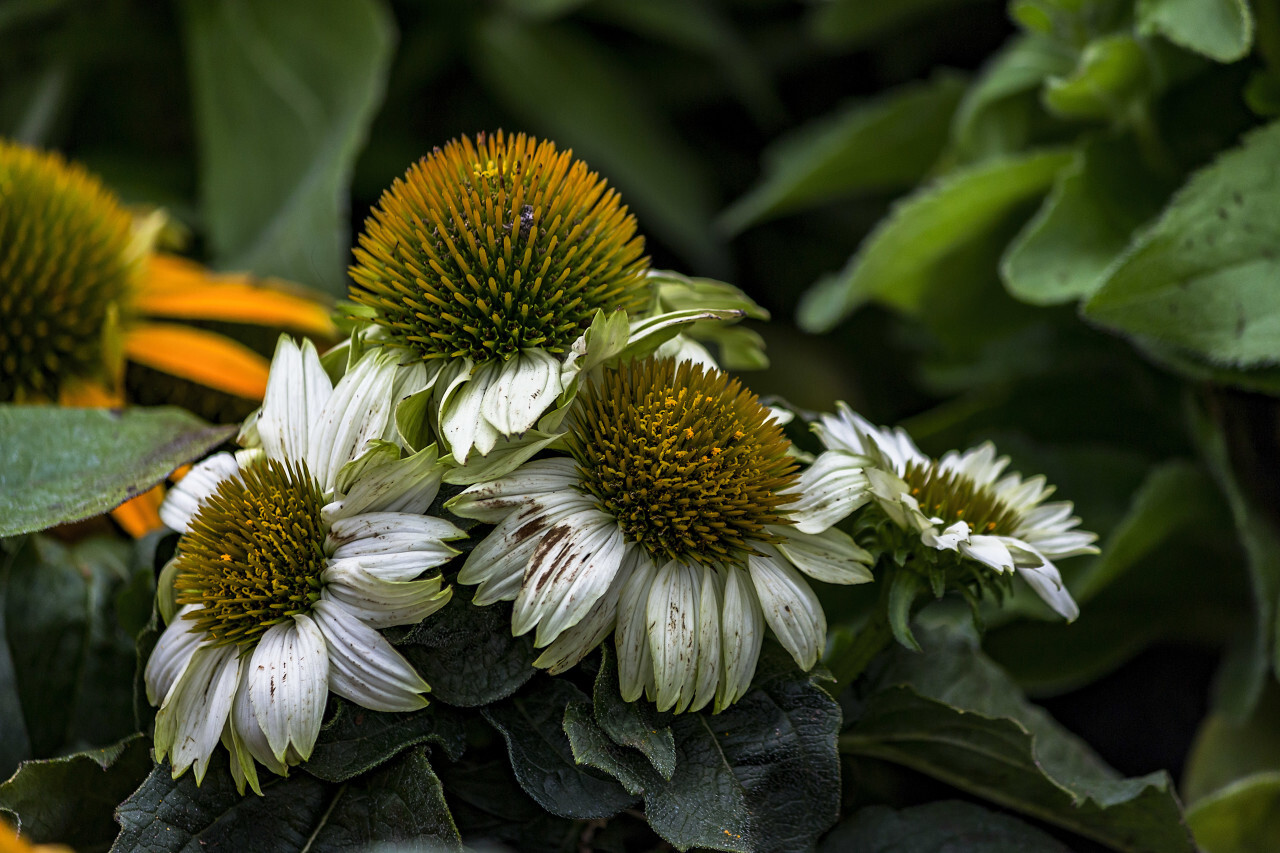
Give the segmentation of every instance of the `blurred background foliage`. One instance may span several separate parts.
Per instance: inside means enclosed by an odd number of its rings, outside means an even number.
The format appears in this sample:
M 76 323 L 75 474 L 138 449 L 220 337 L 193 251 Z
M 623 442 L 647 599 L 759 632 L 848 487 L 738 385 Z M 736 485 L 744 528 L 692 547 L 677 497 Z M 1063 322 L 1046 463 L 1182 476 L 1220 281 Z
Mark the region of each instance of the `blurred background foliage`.
M 803 410 L 827 410 L 841 398 L 878 423 L 903 423 L 931 453 L 992 438 L 1021 471 L 1043 472 L 1101 539 L 1103 555 L 1063 567 L 1083 616 L 1065 627 L 1027 596 L 990 615 L 983 648 L 1027 690 L 1125 774 L 1173 770 L 1202 843 L 1214 851 L 1264 849 L 1242 826 L 1277 798 L 1280 750 L 1248 747 L 1280 739 L 1274 707 L 1280 556 L 1277 425 L 1280 151 L 1280 10 L 1244 0 L 829 0 L 807 4 L 782 0 L 436 0 L 185 0 L 7 0 L 0 4 L 0 134 L 63 151 L 96 171 L 130 203 L 162 205 L 189 230 L 188 252 L 216 267 L 280 276 L 342 296 L 353 235 L 382 190 L 434 144 L 483 129 L 526 130 L 572 148 L 617 186 L 638 217 L 656 265 L 737 283 L 774 315 L 762 332 L 774 364 L 747 381 Z M 865 590 L 825 591 L 836 643 L 869 603 Z M 1280 829 L 1250 820 L 1248 832 Z

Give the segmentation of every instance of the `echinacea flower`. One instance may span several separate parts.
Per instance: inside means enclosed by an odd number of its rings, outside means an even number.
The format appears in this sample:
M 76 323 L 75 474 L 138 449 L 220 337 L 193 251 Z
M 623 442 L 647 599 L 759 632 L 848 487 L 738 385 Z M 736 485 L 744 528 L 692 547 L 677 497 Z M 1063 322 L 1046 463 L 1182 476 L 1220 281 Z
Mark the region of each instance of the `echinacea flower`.
M 1080 610 L 1063 583 L 1054 560 L 1097 552 L 1094 533 L 1075 529 L 1080 522 L 1070 501 L 1045 502 L 1054 490 L 1041 475 L 1025 479 L 1018 473 L 1004 473 L 1010 458 L 998 456 L 990 441 L 964 452 L 951 451 L 936 460 L 922 454 L 904 430 L 875 427 L 840 402 L 836 415 L 824 415 L 814 429 L 828 450 L 819 456 L 808 473 L 815 482 L 825 481 L 829 498 L 798 509 L 793 515 L 798 529 L 819 534 L 870 499 L 891 521 L 927 548 L 952 553 L 1003 576 L 1015 571 L 1052 609 L 1070 621 L 1077 617 Z M 830 488 L 837 479 L 845 484 L 843 489 Z
M 206 330 L 165 321 L 180 318 L 280 326 L 321 337 L 333 334 L 327 308 L 318 301 L 236 275 L 216 275 L 189 261 L 155 251 L 154 244 L 163 219 L 159 215 L 135 216 L 94 176 L 58 155 L 0 140 L 0 403 L 58 403 L 77 406 L 117 406 L 125 403 L 124 372 L 126 360 L 247 400 L 260 400 L 266 386 L 268 360 L 240 343 Z M 117 518 L 130 532 L 140 536 L 154 520 L 154 509 L 149 513 L 121 512 Z
M 358 361 L 335 387 L 311 346 L 282 339 L 275 355 L 263 407 L 241 434 L 250 450 L 215 454 L 199 464 L 171 490 L 160 512 L 166 524 L 184 534 L 160 581 L 161 609 L 169 623 L 147 664 L 145 677 L 149 701 L 160 706 L 155 727 L 156 758 L 169 757 L 175 777 L 193 766 L 199 782 L 219 740 L 228 747 L 237 784 L 259 790 L 255 760 L 277 774 L 310 756 L 329 691 L 372 710 L 403 711 L 423 707 L 428 686 L 377 630 L 419 621 L 444 605 L 452 593 L 437 574 L 422 576 L 458 553 L 445 542 L 465 536 L 449 522 L 423 514 L 437 493 L 441 475 L 434 447 L 403 458 L 391 419 L 398 368 L 381 352 Z
M 431 401 L 425 415 L 442 444 L 461 466 L 473 452 L 486 457 L 501 442 L 526 433 L 573 387 L 585 354 L 584 334 L 603 315 L 683 322 L 742 319 L 745 310 L 727 303 L 718 311 L 704 297 L 696 310 L 663 311 L 647 317 L 660 285 L 652 281 L 636 222 L 613 189 L 584 163 L 551 142 L 500 132 L 451 141 L 416 163 L 384 193 L 360 236 L 351 273 L 356 318 L 367 323 L 368 341 L 400 349 L 402 358 L 424 362 Z M 595 363 L 621 351 L 630 339 L 656 331 L 651 321 L 642 329 L 622 324 L 622 335 L 597 335 L 595 344 L 611 351 L 590 353 Z M 667 291 L 681 282 L 663 278 Z
M 786 506 L 796 500 L 796 464 L 773 413 L 729 375 L 688 361 L 649 358 L 606 369 L 588 381 L 568 415 L 566 441 L 571 456 L 531 461 L 503 479 L 470 487 L 446 505 L 454 514 L 497 524 L 469 555 L 458 582 L 478 584 L 476 604 L 514 599 L 512 631 L 518 635 L 536 629 L 535 644 L 546 649 L 536 663 L 554 673 L 572 666 L 614 631 L 623 697 L 631 702 L 645 692 L 663 710 L 699 710 L 714 700 L 717 711 L 739 699 L 749 687 L 767 626 L 803 669 L 812 668 L 823 648 L 826 624 L 820 604 L 803 575 L 838 584 L 870 581 L 869 556 L 837 529 L 810 536 L 792 526 Z

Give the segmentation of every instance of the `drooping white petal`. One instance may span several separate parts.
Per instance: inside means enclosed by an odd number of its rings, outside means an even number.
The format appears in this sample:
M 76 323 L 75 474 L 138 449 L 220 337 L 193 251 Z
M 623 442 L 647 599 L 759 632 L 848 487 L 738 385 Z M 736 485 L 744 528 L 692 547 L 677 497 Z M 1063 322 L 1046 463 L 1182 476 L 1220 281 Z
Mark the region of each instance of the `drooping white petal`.
M 800 574 L 774 549 L 766 545 L 759 547 L 763 554 L 748 556 L 748 567 L 766 621 L 779 641 L 802 669 L 809 670 L 817 660 L 825 643 L 826 617 L 816 596 Z
M 797 529 L 805 533 L 820 533 L 868 502 L 872 497 L 867 476 L 863 469 L 867 462 L 866 458 L 852 455 L 842 449 L 821 453 L 810 466 L 802 471 L 795 491 L 799 496 L 797 500 L 784 506 L 785 514 L 794 522 Z
M 501 436 L 517 435 L 533 427 L 539 417 L 554 401 L 561 391 L 560 364 L 553 356 L 541 349 L 531 348 L 523 350 L 503 364 L 496 378 L 485 391 L 481 407 L 481 415 Z
M 1011 571 L 1014 567 L 1014 560 L 1004 542 L 998 537 L 986 535 L 973 535 L 965 542 L 960 543 L 959 548 L 961 554 L 978 561 L 999 572 Z
M 726 569 L 723 610 L 721 624 L 723 667 L 715 707 L 717 712 L 734 703 L 744 695 L 750 687 L 762 645 L 765 629 L 764 615 L 756 593 L 755 585 L 746 571 L 731 565 Z
M 551 642 L 565 629 L 576 623 L 606 591 L 619 569 L 624 551 L 621 531 L 612 517 L 592 506 L 568 516 L 542 535 L 525 571 L 520 591 L 515 600 L 512 619 L 512 632 L 518 636 L 537 626 L 535 644 L 541 647 Z
M 623 586 L 619 599 L 615 637 L 615 646 L 617 651 L 620 692 L 623 699 L 629 702 L 635 701 L 648 690 L 652 693 L 654 685 L 654 676 L 647 629 L 648 619 L 647 611 L 649 597 L 658 569 L 650 557 L 637 546 L 632 549 L 636 552 L 634 572 Z
M 618 604 L 621 592 L 634 571 L 638 558 L 638 547 L 628 548 L 618 572 L 608 590 L 577 623 L 562 632 L 543 652 L 535 661 L 535 666 L 546 668 L 550 674 L 556 675 L 569 669 L 598 646 L 615 628 Z
M 658 570 L 649 593 L 646 614 L 646 627 L 653 666 L 656 692 L 654 700 L 660 712 L 675 708 L 677 712 L 683 711 L 692 701 L 696 687 L 698 659 L 698 627 L 701 578 L 699 569 L 672 559 Z
M 148 700 L 153 705 L 158 705 L 165 700 L 173 685 L 188 666 L 195 651 L 207 637 L 204 632 L 197 630 L 195 621 L 184 617 L 188 613 L 198 609 L 198 605 L 187 605 L 182 608 L 161 635 L 148 661 L 144 674 Z
M 323 598 L 313 605 L 312 614 L 326 641 L 330 661 L 329 686 L 332 691 L 371 710 L 388 711 L 411 711 L 425 706 L 428 702 L 422 694 L 430 689 L 409 663 L 379 634 L 345 611 L 340 603 Z
M 336 578 L 345 577 L 347 573 L 355 572 L 375 578 L 382 582 L 398 583 L 415 580 L 425 572 L 446 562 L 459 552 L 445 546 L 438 546 L 421 550 L 401 550 L 332 559 L 326 562 L 325 576 Z
M 714 698 L 721 680 L 721 650 L 722 588 L 723 580 L 716 570 L 708 566 L 701 566 L 701 585 L 698 608 L 697 643 L 697 673 L 692 700 L 687 710 L 697 711 L 709 704 Z
M 353 560 L 330 562 L 322 574 L 326 595 L 343 606 L 346 611 L 374 629 L 417 623 L 446 604 L 453 593 L 450 587 L 442 587 L 442 578 L 438 575 L 421 580 L 390 580 L 380 577 Z
M 962 542 L 968 541 L 970 533 L 970 526 L 965 521 L 958 521 L 944 528 L 940 533 L 936 531 L 931 527 L 921 531 L 921 540 L 928 546 L 940 550 L 957 550 Z
M 250 654 L 240 658 L 238 684 L 229 719 L 234 738 L 252 760 L 245 762 L 244 756 L 236 755 L 232 759 L 240 759 L 242 771 L 246 777 L 251 778 L 257 774 L 255 769 L 244 767 L 245 763 L 252 764 L 254 759 L 278 775 L 286 775 L 288 765 L 275 757 L 265 734 L 257 719 L 250 696 L 250 677 L 253 670 Z
M 258 724 L 265 733 L 273 755 L 282 762 L 291 744 L 303 759 L 309 757 L 319 731 L 327 694 L 329 663 L 324 637 L 309 616 L 297 615 L 290 621 L 274 625 L 261 635 L 252 654 L 249 678 L 250 698 Z
M 257 420 L 257 434 L 268 457 L 296 462 L 306 457 L 312 429 L 334 388 L 323 368 L 313 345 L 305 340 L 300 347 L 288 336 L 281 336 L 270 369 L 263 405 Z
M 335 558 L 342 558 L 407 551 L 438 552 L 442 547 L 441 542 L 465 538 L 465 534 L 448 521 L 430 516 L 413 515 L 397 512 L 370 512 L 334 521 L 326 537 L 325 550 Z
M 367 443 L 382 438 L 393 411 L 393 388 L 396 367 L 386 352 L 370 352 L 339 381 L 312 425 L 307 450 L 307 462 L 311 472 L 324 492 L 331 490 L 342 467 L 364 453 Z
M 221 451 L 196 464 L 167 494 L 159 510 L 160 517 L 166 526 L 178 532 L 185 532 L 202 504 L 214 493 L 223 481 L 238 476 L 239 467 L 234 456 Z
M 155 730 L 155 744 L 157 760 L 168 754 L 175 779 L 193 765 L 197 782 L 202 780 L 213 750 L 218 744 L 233 701 L 238 675 L 238 667 L 234 646 L 197 648 L 187 666 L 168 693 L 156 717 Z
M 533 497 L 549 492 L 558 492 L 575 486 L 580 480 L 575 461 L 567 456 L 528 462 L 513 473 L 503 478 L 470 486 L 445 504 L 446 509 L 458 516 L 495 524 Z
M 874 557 L 855 543 L 851 536 L 835 528 L 828 528 L 820 533 L 811 534 L 789 529 L 770 529 L 781 537 L 774 546 L 800 570 L 812 578 L 830 583 L 843 584 L 855 584 L 873 581 L 870 567 L 874 561 Z
M 1079 615 L 1079 607 L 1065 586 L 1058 570 L 1053 563 L 1045 559 L 1039 566 L 1018 566 L 1016 570 L 1020 577 L 1024 579 L 1044 602 L 1069 622 L 1074 621 Z
M 440 429 L 452 455 L 458 464 L 464 464 L 474 447 L 484 456 L 499 437 L 497 430 L 484 419 L 481 413 L 485 395 L 501 369 L 500 362 L 488 361 L 475 368 L 468 377 L 463 373 L 445 393 L 440 404 Z

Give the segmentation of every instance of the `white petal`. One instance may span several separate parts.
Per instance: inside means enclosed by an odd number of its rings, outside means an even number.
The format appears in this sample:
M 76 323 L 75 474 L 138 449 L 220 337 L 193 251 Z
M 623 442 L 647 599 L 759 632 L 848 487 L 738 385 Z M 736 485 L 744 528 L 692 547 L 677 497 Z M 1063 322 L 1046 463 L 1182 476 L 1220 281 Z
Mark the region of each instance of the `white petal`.
M 656 359 L 671 358 L 678 362 L 689 361 L 712 370 L 721 369 L 707 348 L 685 334 L 679 334 L 658 347 L 652 356 Z
M 335 521 L 327 533 L 325 549 L 337 558 L 383 553 L 394 550 L 433 550 L 440 541 L 464 538 L 465 534 L 449 522 L 432 516 L 413 515 L 399 512 L 371 512 Z
M 503 365 L 497 377 L 485 392 L 482 402 L 481 415 L 499 433 L 505 436 L 517 435 L 533 427 L 539 417 L 554 401 L 561 390 L 560 375 L 560 363 L 548 353 L 540 349 L 531 348 L 522 351 Z
M 281 336 L 271 365 L 263 404 L 257 422 L 257 432 L 268 457 L 298 462 L 306 456 L 311 431 L 333 389 L 313 345 L 305 340 L 300 348 L 287 336 Z
M 239 662 L 239 680 L 230 715 L 229 722 L 239 746 L 246 750 L 251 760 L 246 762 L 241 754 L 232 757 L 241 761 L 241 772 L 248 778 L 256 777 L 256 768 L 245 767 L 245 763 L 251 765 L 254 759 L 278 775 L 286 775 L 288 764 L 277 759 L 272 751 L 266 735 L 257 719 L 250 696 L 249 681 L 253 670 L 250 655 L 244 655 Z
M 723 665 L 721 682 L 717 694 L 715 708 L 717 712 L 732 704 L 744 695 L 750 687 L 762 645 L 765 629 L 764 615 L 752 580 L 744 570 L 731 566 L 726 570 L 723 611 L 721 628 Z
M 542 535 L 525 571 L 520 591 L 514 603 L 512 630 L 518 636 L 537 626 L 535 645 L 543 646 L 552 641 L 565 629 L 576 623 L 605 592 L 618 572 L 624 552 L 622 532 L 612 517 L 593 507 L 572 514 Z
M 871 499 L 870 486 L 864 470 L 866 459 L 841 450 L 821 453 L 810 466 L 801 472 L 797 489 L 799 496 L 795 502 L 786 505 L 782 508 L 799 530 L 806 533 L 819 533 L 847 516 Z
M 1011 571 L 1014 567 L 1014 560 L 1005 544 L 997 537 L 985 535 L 970 536 L 968 542 L 962 542 L 959 547 L 960 553 L 982 563 L 999 572 Z
M 576 462 L 570 458 L 559 457 L 528 462 L 511 474 L 503 478 L 471 486 L 445 504 L 446 509 L 456 515 L 493 524 L 499 522 L 512 511 L 526 503 L 530 498 L 549 492 L 558 492 L 575 486 L 580 480 Z
M 352 559 L 329 564 L 322 574 L 326 595 L 343 606 L 347 612 L 373 628 L 382 628 L 398 625 L 415 624 L 438 610 L 447 603 L 453 591 L 448 587 L 442 588 L 442 578 L 438 575 L 421 580 L 387 580 L 376 575 Z
M 365 512 L 385 511 L 423 514 L 431 505 L 439 489 L 443 468 L 438 463 L 436 449 L 433 445 L 409 457 L 400 460 L 398 447 L 393 457 L 381 459 L 363 470 L 341 497 L 323 508 L 322 517 L 328 523 Z
M 721 656 L 722 580 L 718 572 L 710 567 L 703 565 L 698 613 L 697 640 L 697 673 L 693 696 L 688 710 L 697 711 L 709 704 L 715 697 L 721 680 Z
M 543 652 L 535 662 L 536 666 L 547 668 L 550 674 L 555 675 L 567 670 L 596 648 L 615 627 L 618 604 L 621 592 L 634 570 L 638 556 L 637 549 L 633 548 L 628 550 L 617 575 L 607 591 L 578 622 L 561 633 Z
M 963 521 L 958 521 L 943 529 L 940 534 L 931 527 L 922 530 L 921 537 L 923 543 L 938 550 L 946 550 L 957 551 L 961 542 L 968 541 L 970 533 L 969 525 Z
M 364 454 L 368 442 L 380 439 L 386 430 L 393 408 L 393 387 L 396 367 L 385 352 L 372 352 L 360 360 L 338 383 L 312 426 L 307 451 L 308 467 L 324 492 L 334 487 L 338 473 L 346 464 Z
M 487 605 L 495 601 L 515 599 L 521 587 L 525 571 L 545 532 L 573 513 L 591 508 L 591 502 L 580 493 L 570 492 L 554 495 L 544 495 L 541 499 L 529 501 L 516 512 L 506 516 L 469 554 L 458 576 L 458 582 L 466 584 L 479 584 L 474 600 L 477 605 Z
M 646 612 L 646 626 L 653 665 L 656 693 L 654 700 L 660 712 L 675 708 L 677 713 L 683 711 L 693 699 L 697 681 L 698 643 L 697 629 L 701 579 L 700 570 L 672 559 L 659 570 L 650 590 Z
M 325 637 L 330 661 L 329 686 L 332 691 L 371 710 L 388 711 L 410 711 L 426 706 L 427 700 L 421 695 L 430 689 L 409 663 L 379 634 L 345 611 L 340 604 L 323 598 L 313 606 L 312 616 Z
M 875 559 L 870 553 L 858 546 L 848 534 L 835 528 L 829 528 L 818 534 L 808 534 L 798 530 L 782 529 L 776 531 L 782 539 L 774 546 L 800 570 L 809 576 L 828 583 L 851 584 L 870 582 L 873 578 L 870 568 Z
M 440 546 L 434 549 L 389 551 L 385 553 L 343 557 L 326 561 L 325 577 L 341 578 L 352 572 L 378 579 L 382 582 L 396 583 L 416 580 L 423 573 L 449 560 L 459 552 L 445 546 Z
M 749 570 L 766 621 L 779 641 L 791 654 L 801 668 L 807 670 L 816 663 L 825 642 L 826 623 L 824 614 L 816 596 L 800 574 L 775 550 L 767 546 L 761 546 L 764 555 L 751 555 L 748 559 Z
M 155 740 L 157 761 L 168 753 L 175 779 L 193 765 L 197 782 L 202 780 L 213 750 L 219 742 L 234 697 L 238 673 L 235 646 L 198 649 L 168 694 L 156 717 Z
M 1035 567 L 1019 566 L 1016 571 L 1032 588 L 1043 601 L 1069 622 L 1074 621 L 1079 615 L 1079 607 L 1065 587 L 1059 572 L 1052 562 L 1045 560 L 1040 565 Z
M 161 635 L 148 661 L 144 674 L 148 700 L 153 705 L 160 705 L 167 697 L 173 685 L 190 663 L 192 656 L 203 640 L 207 639 L 207 634 L 196 629 L 196 622 L 183 616 L 197 609 L 198 605 L 187 605 L 180 610 L 177 618 L 172 621 Z
M 651 559 L 636 545 L 631 550 L 636 553 L 635 571 L 623 586 L 619 600 L 615 641 L 618 661 L 620 692 L 623 699 L 629 702 L 636 701 L 647 689 L 653 692 L 654 676 L 647 629 L 648 618 L 647 614 L 648 600 L 658 569 Z
M 249 678 L 250 698 L 258 724 L 266 734 L 273 755 L 282 762 L 291 744 L 303 760 L 309 757 L 319 731 L 327 695 L 329 664 L 324 637 L 311 619 L 303 614 L 287 622 L 274 625 L 261 635 L 252 654 Z
M 234 456 L 221 451 L 196 464 L 167 494 L 159 510 L 160 517 L 166 526 L 178 532 L 185 532 L 202 504 L 214 493 L 222 482 L 238 475 L 239 467 Z
M 440 404 L 440 430 L 457 464 L 464 464 L 472 449 L 476 445 L 491 447 L 498 437 L 498 432 L 480 415 L 485 394 L 501 369 L 500 362 L 488 361 L 473 370 L 468 378 L 463 373 L 445 393 Z

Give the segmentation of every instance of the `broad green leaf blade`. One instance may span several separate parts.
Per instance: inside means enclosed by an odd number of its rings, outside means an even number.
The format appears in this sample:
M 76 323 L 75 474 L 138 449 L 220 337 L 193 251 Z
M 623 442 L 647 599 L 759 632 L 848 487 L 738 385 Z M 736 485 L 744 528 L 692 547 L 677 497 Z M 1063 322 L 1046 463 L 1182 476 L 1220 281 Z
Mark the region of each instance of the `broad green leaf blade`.
M 641 232 L 652 232 L 677 251 L 697 270 L 715 275 L 727 265 L 723 247 L 712 234 L 710 223 L 713 202 L 710 187 L 695 158 L 665 117 L 647 104 L 644 92 L 627 78 L 612 57 L 572 29 L 554 24 L 523 24 L 514 19 L 493 16 L 479 27 L 472 57 L 476 72 L 511 111 L 528 122 L 532 128 L 551 134 L 560 147 L 568 147 L 611 182 L 638 217 Z
M 1220 62 L 1235 62 L 1248 54 L 1253 42 L 1254 21 L 1246 0 L 1139 0 L 1136 7 L 1138 30 L 1144 34 L 1159 33 L 1174 43 Z
M 1255 774 L 1280 772 L 1280 686 L 1271 681 L 1264 689 L 1263 694 L 1249 719 L 1241 723 L 1234 722 L 1223 713 L 1215 711 L 1203 720 L 1192 745 L 1180 789 L 1189 806 L 1195 807 L 1200 801 L 1242 779 Z
M 831 832 L 818 847 L 818 853 L 844 853 L 849 850 L 864 853 L 951 853 L 962 849 L 966 853 L 1071 853 L 1068 848 L 1042 831 L 1012 817 L 963 801 L 945 800 L 899 810 L 883 806 L 872 806 L 861 809 Z
M 926 633 L 924 656 L 895 650 L 889 665 L 868 696 L 862 714 L 841 738 L 842 750 L 895 762 L 925 773 L 968 792 L 1099 841 L 1117 851 L 1174 853 L 1195 851 L 1171 782 L 1163 772 L 1124 780 L 1096 756 L 1085 743 L 1063 729 L 1043 711 L 1029 704 L 1008 677 L 981 654 L 972 638 L 938 631 Z
M 1039 212 L 1025 227 L 1003 257 L 1000 270 L 1008 291 L 1017 298 L 1036 305 L 1057 304 L 1091 296 L 1101 283 L 1106 270 L 1126 248 L 1136 227 L 1157 214 L 1171 187 L 1148 170 L 1132 139 L 1099 137 L 1086 142 L 1071 165 L 1063 169 Z
M 382 764 L 410 747 L 423 743 L 438 744 L 450 759 L 457 760 L 465 748 L 465 736 L 463 720 L 458 714 L 440 703 L 435 703 L 422 710 L 409 713 L 393 713 L 372 711 L 335 697 L 330 699 L 339 707 L 333 717 L 325 722 L 312 753 L 305 766 L 306 771 L 326 781 L 342 782 Z
M 827 332 L 863 303 L 874 300 L 908 313 L 918 312 L 930 283 L 947 278 L 947 259 L 1000 224 L 1008 213 L 1045 192 L 1059 170 L 1070 161 L 1070 152 L 1042 151 L 1021 156 L 1001 158 L 953 172 L 897 203 L 892 212 L 867 238 L 843 270 L 816 283 L 802 298 L 797 321 L 809 332 Z
M 595 819 L 612 817 L 637 800 L 610 777 L 594 769 L 585 769 L 576 764 L 572 749 L 563 727 L 565 710 L 572 701 L 586 702 L 586 696 L 568 681 L 550 677 L 541 679 L 512 698 L 482 708 L 481 713 L 502 735 L 506 743 L 512 767 L 521 786 L 527 794 L 553 815 L 576 819 Z
M 211 426 L 183 410 L 168 407 L 116 410 L 0 405 L 0 538 L 30 532 L 99 515 L 154 486 L 179 466 L 197 459 L 236 433 L 234 426 Z
M 851 194 L 899 189 L 917 182 L 937 160 L 945 143 L 952 114 L 965 88 L 962 79 L 943 73 L 928 83 L 908 85 L 796 130 L 771 145 L 764 153 L 762 180 L 720 216 L 720 226 L 734 235 L 759 222 Z
M 618 690 L 616 657 L 611 645 L 605 644 L 602 649 L 603 657 L 594 685 L 593 698 L 595 721 L 609 738 L 618 745 L 639 750 L 665 780 L 670 780 L 676 765 L 676 754 L 674 737 L 665 715 L 658 713 L 652 704 L 645 702 L 624 702 Z
M 182 4 L 199 141 L 202 209 L 215 264 L 223 268 L 246 269 L 318 286 L 335 295 L 345 294 L 349 241 L 348 187 L 353 166 L 382 97 L 394 40 L 393 22 L 381 0 L 283 0 L 264 4 L 245 0 L 189 0 Z
M 1206 853 L 1248 853 L 1280 849 L 1280 770 L 1248 776 L 1203 799 L 1188 811 L 1187 819 L 1202 850 Z
M 0 786 L 0 812 L 8 812 L 17 819 L 18 829 L 26 840 L 35 843 L 62 843 L 79 850 L 104 849 L 115 839 L 119 828 L 113 819 L 116 806 L 133 791 L 151 770 L 150 742 L 139 733 L 107 748 L 47 760 L 27 762 L 10 778 Z
M 1280 155 L 1280 122 L 1250 133 L 1242 144 L 1192 176 L 1165 209 L 1159 220 L 1135 241 L 1133 250 L 1113 268 L 1085 308 L 1087 318 L 1125 333 L 1184 348 L 1212 363 L 1253 366 L 1280 362 L 1280 289 L 1274 287 L 1280 268 L 1275 248 L 1280 232 L 1274 212 L 1280 201 L 1280 173 L 1274 166 Z

